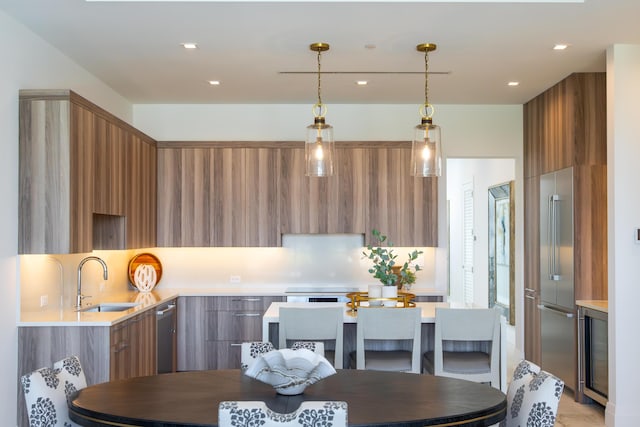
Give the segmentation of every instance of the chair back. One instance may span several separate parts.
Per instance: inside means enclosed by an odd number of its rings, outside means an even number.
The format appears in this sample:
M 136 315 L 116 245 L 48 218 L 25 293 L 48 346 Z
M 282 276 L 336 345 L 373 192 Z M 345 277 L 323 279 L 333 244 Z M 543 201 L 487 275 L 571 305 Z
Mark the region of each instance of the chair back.
M 512 381 L 509 385 L 507 393 L 507 416 L 500 426 L 512 427 L 536 425 L 553 426 L 556 420 L 559 403 L 564 387 L 564 382 L 555 376 L 541 369 L 536 365 L 523 359 L 515 369 Z
M 288 341 L 335 341 L 335 350 L 333 364 L 336 369 L 342 369 L 343 365 L 343 321 L 344 307 L 310 307 L 306 308 L 284 307 L 280 307 L 279 312 L 279 348 L 287 348 Z
M 314 427 L 318 426 L 335 427 L 347 427 L 348 415 L 347 403 L 343 401 L 303 401 L 298 409 L 294 412 L 285 414 L 276 412 L 268 408 L 263 401 L 225 401 L 219 403 L 218 416 L 218 426 L 223 427 L 258 425 L 290 427 Z
M 500 335 L 501 331 L 500 318 L 500 313 L 497 309 L 436 308 L 436 316 L 433 361 L 435 375 L 446 376 L 480 382 L 490 382 L 493 387 L 500 389 Z M 454 341 L 467 343 L 482 342 L 488 342 L 489 350 L 488 354 L 476 351 L 460 350 L 445 350 L 445 342 L 456 342 Z M 474 363 L 487 368 L 474 368 Z M 449 357 L 449 361 L 444 360 Z
M 357 315 L 356 358 L 356 369 L 366 369 L 366 340 L 412 340 L 411 361 L 411 372 L 420 373 L 421 318 L 421 308 L 381 308 L 359 307 Z
M 77 356 L 70 356 L 55 363 L 53 368 L 45 367 L 24 375 L 20 378 L 23 389 L 29 421 L 29 425 L 45 427 L 64 426 L 78 426 L 69 419 L 67 401 L 77 391 L 87 386 L 86 379 L 79 360 Z

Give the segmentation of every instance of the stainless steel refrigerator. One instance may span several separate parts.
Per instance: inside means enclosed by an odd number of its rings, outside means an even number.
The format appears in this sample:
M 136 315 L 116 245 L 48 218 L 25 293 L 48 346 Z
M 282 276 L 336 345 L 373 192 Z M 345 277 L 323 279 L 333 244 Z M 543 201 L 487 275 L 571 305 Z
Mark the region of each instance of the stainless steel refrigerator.
M 561 378 L 569 388 L 576 391 L 576 316 L 574 285 L 574 238 L 573 167 L 540 176 L 540 302 L 539 306 L 541 323 L 541 361 L 543 369 Z

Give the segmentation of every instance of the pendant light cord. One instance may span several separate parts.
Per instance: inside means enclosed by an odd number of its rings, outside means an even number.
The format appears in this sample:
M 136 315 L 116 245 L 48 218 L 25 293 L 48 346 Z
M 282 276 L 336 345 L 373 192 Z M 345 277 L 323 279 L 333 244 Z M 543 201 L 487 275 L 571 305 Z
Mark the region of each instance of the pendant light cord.
M 321 52 L 322 51 L 318 50 L 317 55 L 318 75 L 318 105 L 322 106 L 321 93 Z
M 425 87 L 424 91 L 425 97 L 425 105 L 428 105 L 428 56 L 428 50 L 425 50 Z

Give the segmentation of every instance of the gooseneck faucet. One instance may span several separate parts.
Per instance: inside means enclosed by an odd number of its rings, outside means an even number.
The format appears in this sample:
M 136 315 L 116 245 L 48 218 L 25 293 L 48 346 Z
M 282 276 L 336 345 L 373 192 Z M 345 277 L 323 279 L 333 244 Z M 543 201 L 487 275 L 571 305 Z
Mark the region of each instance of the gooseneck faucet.
M 104 280 L 108 280 L 108 268 L 105 262 L 100 258 L 96 256 L 88 256 L 81 260 L 78 267 L 77 274 L 77 293 L 76 308 L 81 308 L 82 303 L 82 299 L 86 298 L 82 294 L 82 268 L 87 261 L 94 260 L 98 262 L 102 265 L 103 269 L 103 276 Z

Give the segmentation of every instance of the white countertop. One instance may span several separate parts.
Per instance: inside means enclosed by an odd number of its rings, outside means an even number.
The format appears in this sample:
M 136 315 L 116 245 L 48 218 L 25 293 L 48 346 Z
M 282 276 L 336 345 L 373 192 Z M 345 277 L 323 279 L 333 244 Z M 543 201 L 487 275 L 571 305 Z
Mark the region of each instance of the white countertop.
M 576 305 L 592 309 L 606 313 L 608 313 L 608 300 L 577 300 Z
M 221 287 L 181 288 L 166 288 L 158 287 L 148 293 L 142 293 L 133 290 L 110 294 L 102 299 L 88 302 L 82 306 L 95 305 L 100 303 L 119 302 L 139 302 L 140 304 L 130 309 L 117 312 L 87 312 L 77 311 L 72 306 L 61 310 L 48 310 L 25 312 L 21 312 L 17 326 L 22 327 L 51 326 L 110 326 L 125 320 L 145 310 L 161 304 L 176 297 L 205 296 L 286 296 L 286 289 L 292 285 L 274 285 L 272 286 L 238 286 L 225 288 Z M 428 295 L 444 295 L 444 291 L 432 289 L 422 289 L 416 288 L 409 291 L 417 296 Z

